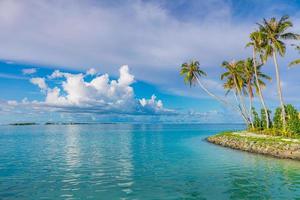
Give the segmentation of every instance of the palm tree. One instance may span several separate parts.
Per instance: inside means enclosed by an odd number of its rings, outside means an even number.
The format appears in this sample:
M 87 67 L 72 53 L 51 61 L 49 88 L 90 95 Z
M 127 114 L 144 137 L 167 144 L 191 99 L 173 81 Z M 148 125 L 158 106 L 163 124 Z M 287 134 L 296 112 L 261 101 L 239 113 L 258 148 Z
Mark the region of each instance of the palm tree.
M 226 81 L 223 85 L 224 89 L 228 89 L 227 90 L 225 94 L 226 96 L 232 91 L 234 95 L 236 103 L 237 104 L 239 109 L 238 111 L 241 115 L 243 119 L 248 126 L 249 122 L 247 118 L 243 112 L 242 109 L 241 105 L 237 97 L 237 91 L 232 77 L 227 77 L 227 79 Z
M 261 88 L 261 87 L 265 87 L 266 84 L 265 83 L 263 79 L 270 80 L 272 79 L 267 75 L 263 73 L 262 72 L 261 70 L 262 64 L 257 66 L 254 65 L 254 60 L 250 58 L 249 58 L 244 61 L 244 77 L 246 85 L 248 91 L 249 101 L 249 106 L 251 121 L 253 122 L 251 114 L 252 107 L 253 103 L 253 99 L 254 95 L 253 89 L 256 89 L 256 91 L 259 95 Z M 268 110 L 265 110 L 267 122 L 267 126 L 269 129 L 269 121 Z
M 252 128 L 254 128 L 251 111 L 253 106 L 253 99 L 254 95 L 253 90 L 253 86 L 255 86 L 254 80 L 254 76 L 253 61 L 251 58 L 247 58 L 244 62 L 243 60 L 244 71 L 243 76 L 244 74 L 244 79 L 246 86 L 248 94 L 249 100 L 249 116 L 251 123 Z
M 224 104 L 228 104 L 226 101 L 220 98 L 209 91 L 203 84 L 200 80 L 199 78 L 202 76 L 207 76 L 207 75 L 204 71 L 200 69 L 200 65 L 199 61 L 192 61 L 189 63 L 183 63 L 181 66 L 180 75 L 184 75 L 184 82 L 190 85 L 191 86 L 195 84 L 197 82 L 202 89 L 208 94 L 219 101 Z
M 231 90 L 234 89 L 234 95 L 239 97 L 239 103 L 238 103 L 240 110 L 241 114 L 248 125 L 252 123 L 249 117 L 248 111 L 245 107 L 245 105 L 242 93 L 246 94 L 245 87 L 245 80 L 244 80 L 242 67 L 243 65 L 243 61 L 235 61 L 229 62 L 225 61 L 221 65 L 227 70 L 221 76 L 221 80 L 227 79 L 227 80 L 224 85 L 224 88 Z
M 199 61 L 192 61 L 189 63 L 183 63 L 181 66 L 180 75 L 183 75 L 184 77 L 184 82 L 190 85 L 191 86 L 197 83 L 198 83 L 201 88 L 209 95 L 218 101 L 227 106 L 229 106 L 236 110 L 238 110 L 237 108 L 228 102 L 212 93 L 207 89 L 201 81 L 200 78 L 202 76 L 207 76 L 207 75 L 204 71 L 200 69 L 200 65 Z
M 290 68 L 291 66 L 300 64 L 300 59 L 297 59 L 293 61 L 289 64 Z M 294 48 L 300 52 L 300 46 L 296 46 L 296 48 Z M 293 44 L 293 46 L 294 46 L 294 45 Z
M 286 52 L 286 46 L 283 40 L 290 39 L 298 39 L 299 37 L 298 35 L 291 32 L 287 32 L 287 28 L 288 29 L 293 26 L 292 22 L 290 21 L 288 16 L 283 16 L 278 22 L 275 17 L 271 18 L 268 22 L 265 18 L 262 24 L 258 24 L 260 32 L 266 37 L 266 44 L 264 47 L 264 54 L 265 52 L 264 59 L 266 62 L 267 58 L 273 56 L 274 63 L 275 67 L 277 83 L 278 95 L 279 95 L 280 105 L 282 109 L 282 114 L 283 128 L 285 131 L 286 125 L 286 114 L 284 106 L 284 103 L 282 95 L 281 80 L 280 81 L 279 67 L 277 61 L 277 54 L 278 52 L 280 56 L 284 56 Z
M 252 57 L 254 71 L 256 84 L 257 92 L 261 103 L 265 112 L 266 113 L 268 113 L 268 110 L 266 105 L 264 99 L 260 83 L 259 84 L 259 79 L 257 70 L 258 66 L 256 62 L 257 53 L 262 58 L 263 53 L 263 49 L 266 44 L 266 39 L 262 33 L 263 32 L 256 31 L 250 34 L 250 39 L 251 41 L 246 45 L 247 47 L 252 46 L 252 53 L 253 53 Z M 269 115 L 266 114 L 266 126 L 268 130 L 269 126 L 270 128 L 269 120 L 270 122 Z M 260 67 L 262 66 L 261 64 Z

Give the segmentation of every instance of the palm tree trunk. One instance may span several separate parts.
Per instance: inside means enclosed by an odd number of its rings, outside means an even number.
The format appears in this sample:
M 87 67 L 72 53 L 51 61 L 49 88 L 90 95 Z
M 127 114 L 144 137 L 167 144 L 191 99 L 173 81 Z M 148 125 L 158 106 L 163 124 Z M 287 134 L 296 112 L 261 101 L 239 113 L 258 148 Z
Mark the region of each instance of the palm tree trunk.
M 286 128 L 286 116 L 284 104 L 282 94 L 281 82 L 280 78 L 279 69 L 277 61 L 276 53 L 277 52 L 273 51 L 273 56 L 275 67 L 277 83 L 277 86 L 279 98 L 282 111 L 281 114 L 282 112 L 282 117 L 283 127 L 284 131 Z
M 241 94 L 239 89 L 238 88 L 237 82 L 236 81 L 234 77 L 234 82 L 238 96 L 240 101 L 241 109 L 241 110 L 243 114 L 246 118 L 248 123 L 247 122 L 248 126 L 250 123 L 248 114 L 245 107 L 244 100 Z
M 250 117 L 245 105 L 245 102 L 244 97 L 241 93 L 240 90 L 238 94 L 239 94 L 240 101 L 241 99 L 241 104 L 245 114 L 246 115 L 248 120 L 250 124 L 252 123 L 250 119 Z
M 233 106 L 228 103 L 230 102 L 228 102 L 223 99 L 222 99 L 219 97 L 210 92 L 202 83 L 197 76 L 195 76 L 198 83 L 201 88 L 209 95 L 217 100 L 223 104 Z
M 249 93 L 249 113 L 250 111 L 249 116 L 250 120 L 252 129 L 254 129 L 254 125 L 252 117 L 252 112 L 251 111 L 252 109 L 253 99 Z
M 223 104 L 226 104 L 224 105 L 229 106 L 233 108 L 239 112 L 240 112 L 237 108 L 228 102 L 221 98 L 215 95 L 208 90 L 202 83 L 197 76 L 195 76 L 198 83 L 201 88 L 209 95 L 217 100 Z M 246 123 L 247 125 L 248 123 L 248 122 L 243 114 L 242 115 L 242 116 L 244 120 Z
M 239 109 L 238 112 L 240 112 L 241 115 L 243 119 L 247 125 L 248 126 L 249 125 L 249 121 L 248 121 L 246 116 L 244 114 L 242 110 L 241 105 L 237 97 L 237 96 L 236 92 L 232 92 L 234 93 L 235 100 L 237 104 Z
M 258 88 L 258 92 L 261 103 L 265 112 L 266 118 L 266 125 L 268 130 L 270 126 L 269 123 L 270 119 L 269 118 L 268 110 L 265 103 L 264 99 L 258 79 L 257 69 L 256 60 L 256 53 L 254 47 L 253 49 L 253 60 L 254 68 L 256 83 Z

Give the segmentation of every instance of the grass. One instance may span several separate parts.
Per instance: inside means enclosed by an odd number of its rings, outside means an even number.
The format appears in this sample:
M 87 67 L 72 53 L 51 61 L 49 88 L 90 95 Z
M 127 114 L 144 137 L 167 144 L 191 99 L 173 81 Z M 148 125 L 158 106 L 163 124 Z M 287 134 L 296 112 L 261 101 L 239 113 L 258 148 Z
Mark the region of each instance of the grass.
M 300 137 L 294 138 L 293 139 L 288 137 L 278 136 L 264 135 L 267 137 L 244 136 L 247 134 L 244 132 L 226 131 L 227 132 L 222 132 L 217 134 L 213 136 L 210 138 L 219 137 L 221 138 L 224 137 L 228 139 L 234 139 L 235 141 L 239 141 L 243 142 L 247 141 L 248 142 L 252 142 L 261 145 L 269 145 L 273 146 L 274 145 L 279 146 L 277 145 L 282 146 L 294 144 L 300 144 Z M 245 134 L 242 135 L 238 133 L 245 133 Z M 299 141 L 293 140 L 295 139 L 299 139 Z

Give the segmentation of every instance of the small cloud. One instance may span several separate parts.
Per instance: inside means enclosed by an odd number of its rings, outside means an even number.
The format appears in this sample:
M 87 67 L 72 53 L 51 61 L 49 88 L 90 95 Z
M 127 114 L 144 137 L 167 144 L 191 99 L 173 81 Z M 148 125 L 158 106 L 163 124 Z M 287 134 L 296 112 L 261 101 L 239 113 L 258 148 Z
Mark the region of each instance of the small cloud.
M 92 76 L 97 74 L 97 71 L 93 68 L 91 68 L 86 71 L 86 75 L 91 75 Z
M 5 63 L 11 65 L 9 64 L 14 64 L 14 62 L 12 61 L 5 61 Z
M 30 82 L 36 85 L 42 90 L 43 90 L 43 91 L 48 89 L 48 87 L 46 83 L 44 78 L 39 78 L 39 77 L 37 78 L 32 78 L 31 77 Z
M 13 100 L 9 100 L 8 102 L 7 100 L 7 104 L 13 106 L 14 106 L 18 105 L 17 101 Z
M 22 69 L 22 73 L 25 75 L 35 74 L 37 71 L 35 68 L 25 68 L 27 69 Z
M 64 73 L 60 72 L 59 70 L 55 70 L 52 74 L 47 77 L 50 79 L 60 78 L 64 76 Z

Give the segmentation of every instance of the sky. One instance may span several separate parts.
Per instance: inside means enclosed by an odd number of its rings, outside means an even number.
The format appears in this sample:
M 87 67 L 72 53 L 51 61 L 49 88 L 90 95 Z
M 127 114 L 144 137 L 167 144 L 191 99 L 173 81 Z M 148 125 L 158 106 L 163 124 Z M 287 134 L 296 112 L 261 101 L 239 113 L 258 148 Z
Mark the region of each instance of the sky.
M 225 93 L 219 76 L 224 70 L 219 66 L 224 61 L 244 59 L 251 56 L 251 49 L 245 48 L 250 33 L 257 28 L 256 22 L 261 22 L 263 18 L 279 17 L 288 13 L 295 26 L 290 30 L 300 34 L 300 2 L 295 0 L 208 0 L 204 1 L 194 0 L 153 0 L 149 1 L 135 0 L 110 1 L 90 0 L 83 1 L 75 0 L 0 0 L 0 89 L 0 124 L 31 121 L 38 122 L 125 122 L 148 123 L 238 123 L 242 121 L 238 114 L 213 100 L 197 86 L 191 88 L 184 84 L 183 79 L 179 74 L 180 64 L 192 60 L 199 60 L 202 68 L 209 75 L 202 79 L 207 88 L 214 93 L 223 97 Z M 283 58 L 279 57 L 279 61 L 285 103 L 291 103 L 300 109 L 300 86 L 299 81 L 300 67 L 288 68 L 288 63 L 300 56 L 288 43 L 287 55 Z M 276 90 L 275 77 L 264 91 L 268 106 L 273 109 L 279 105 Z M 274 68 L 271 58 L 263 68 L 264 72 L 274 78 Z M 260 107 L 259 101 L 255 98 L 255 107 Z M 226 99 L 233 100 L 230 94 Z

